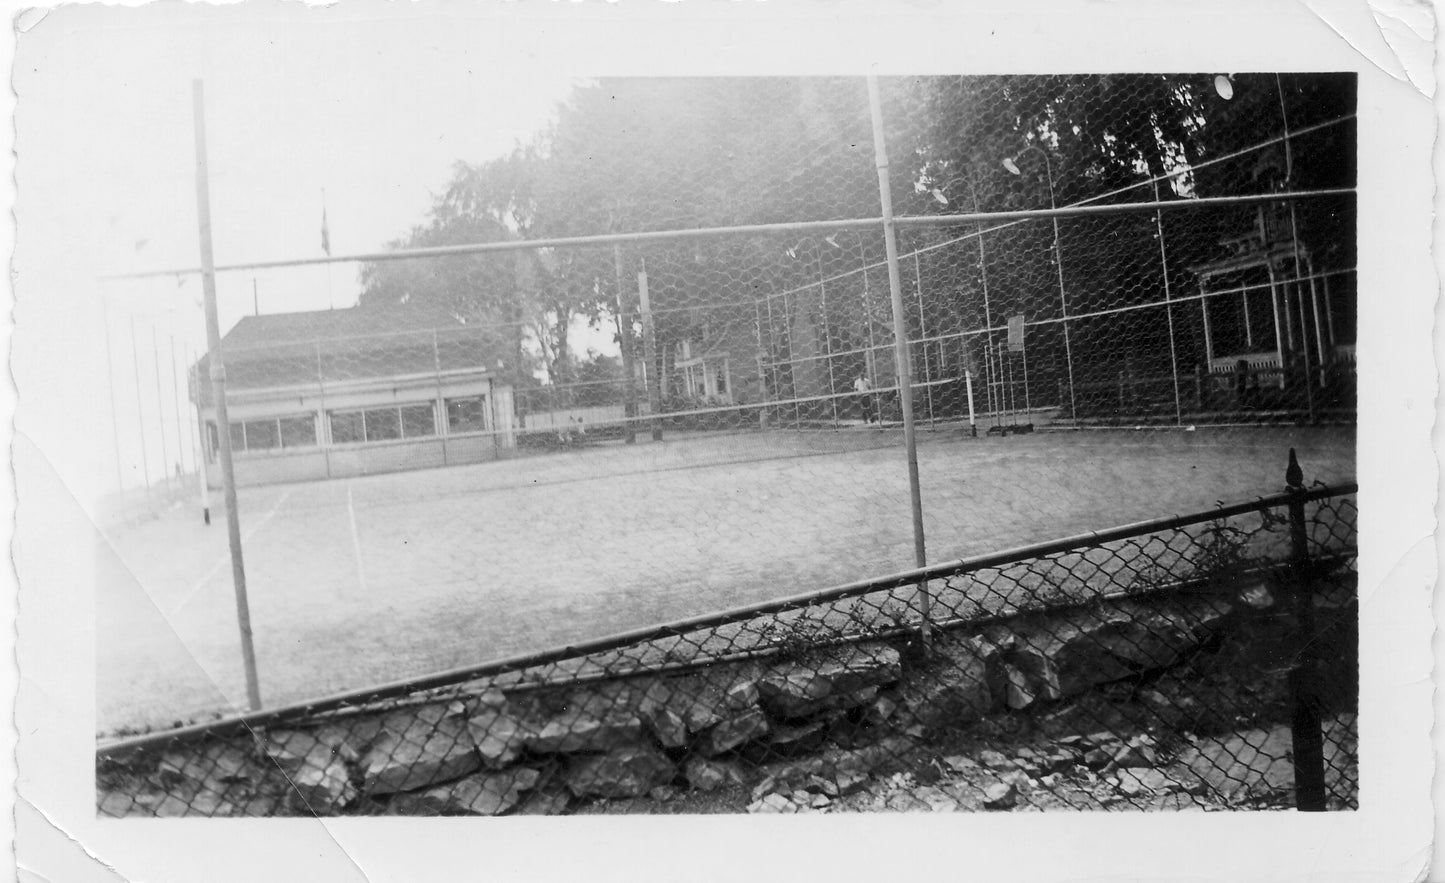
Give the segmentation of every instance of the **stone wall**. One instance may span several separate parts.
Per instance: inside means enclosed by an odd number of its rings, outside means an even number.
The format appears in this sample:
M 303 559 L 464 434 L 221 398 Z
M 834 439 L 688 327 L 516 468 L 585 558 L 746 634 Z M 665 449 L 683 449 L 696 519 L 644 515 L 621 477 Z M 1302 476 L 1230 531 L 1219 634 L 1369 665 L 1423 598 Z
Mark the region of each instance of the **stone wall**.
M 762 783 L 756 804 L 766 810 L 770 779 L 809 777 L 816 800 L 840 796 L 906 749 L 899 740 L 920 740 L 1004 709 L 1018 712 L 1174 666 L 1220 635 L 1243 602 L 1173 597 L 1122 601 L 1081 609 L 1018 617 L 995 625 L 939 631 L 928 654 L 906 638 L 796 649 L 788 655 L 709 666 L 700 670 L 505 693 L 493 688 L 418 705 L 289 724 L 236 739 L 196 741 L 99 767 L 100 812 L 110 815 L 460 814 L 557 813 L 600 799 L 666 796 Z

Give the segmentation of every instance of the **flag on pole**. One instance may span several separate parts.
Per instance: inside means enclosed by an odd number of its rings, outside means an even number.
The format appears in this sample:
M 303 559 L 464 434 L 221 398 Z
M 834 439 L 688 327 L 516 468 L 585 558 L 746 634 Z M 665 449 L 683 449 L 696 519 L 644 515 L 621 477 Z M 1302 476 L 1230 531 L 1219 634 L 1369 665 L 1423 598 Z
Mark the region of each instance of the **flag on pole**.
M 323 204 L 323 212 L 321 232 L 321 246 L 328 258 L 331 254 L 329 239 L 329 232 L 325 205 Z

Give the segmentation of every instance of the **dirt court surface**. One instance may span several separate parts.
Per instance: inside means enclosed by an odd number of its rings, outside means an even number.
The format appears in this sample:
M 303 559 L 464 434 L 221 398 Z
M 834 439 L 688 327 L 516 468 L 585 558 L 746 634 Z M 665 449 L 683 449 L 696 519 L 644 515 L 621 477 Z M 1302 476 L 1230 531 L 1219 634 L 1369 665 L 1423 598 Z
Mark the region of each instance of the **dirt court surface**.
M 241 490 L 240 519 L 261 692 L 266 705 L 283 704 L 907 569 L 914 563 L 902 433 L 858 427 L 836 431 L 678 436 L 628 447 L 613 443 L 489 464 Z M 1060 432 L 973 438 L 957 427 L 920 433 L 919 462 L 929 562 L 940 562 L 1145 519 L 1194 511 L 1281 491 L 1288 448 L 1296 447 L 1308 483 L 1353 480 L 1356 448 L 1352 429 L 1274 427 L 1155 431 Z M 240 708 L 245 700 L 225 521 L 205 527 L 194 502 L 111 532 L 100 549 L 97 603 L 97 731 L 154 726 Z

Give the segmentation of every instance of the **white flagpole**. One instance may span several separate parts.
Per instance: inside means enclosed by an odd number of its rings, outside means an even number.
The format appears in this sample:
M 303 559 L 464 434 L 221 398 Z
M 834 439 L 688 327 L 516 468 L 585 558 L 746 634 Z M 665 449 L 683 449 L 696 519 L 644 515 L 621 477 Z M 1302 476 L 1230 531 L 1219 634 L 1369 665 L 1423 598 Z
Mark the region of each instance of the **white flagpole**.
M 331 253 L 329 238 L 329 231 L 325 198 L 325 188 L 321 188 L 323 213 L 322 232 L 322 247 L 328 258 Z M 335 309 L 332 288 L 332 275 L 331 266 L 328 262 L 326 266 L 327 279 L 328 309 Z

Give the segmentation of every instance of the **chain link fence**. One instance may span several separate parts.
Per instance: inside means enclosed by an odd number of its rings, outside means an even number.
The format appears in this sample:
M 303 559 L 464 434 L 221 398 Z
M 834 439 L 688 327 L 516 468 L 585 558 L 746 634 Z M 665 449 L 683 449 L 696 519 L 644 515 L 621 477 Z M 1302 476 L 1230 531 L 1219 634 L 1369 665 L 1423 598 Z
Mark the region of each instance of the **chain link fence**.
M 1067 806 L 1160 799 L 1213 806 L 1277 801 L 1280 791 L 1241 796 L 1207 771 L 1249 754 L 1277 757 L 1280 684 L 1271 663 L 1248 655 L 1245 635 L 1273 640 L 1304 628 L 1269 587 L 1257 606 L 1196 591 L 1212 570 L 1287 559 L 1254 544 L 1282 536 L 1269 515 L 1284 502 L 1058 556 L 1036 544 L 1159 513 L 1240 497 L 1276 482 L 1271 459 L 1284 445 L 1332 487 L 1353 480 L 1355 76 L 1330 74 L 1004 76 L 882 79 L 875 104 L 859 78 L 626 79 L 581 83 L 534 141 L 488 163 L 461 163 L 425 217 L 390 252 L 221 267 L 250 270 L 266 290 L 300 265 L 326 261 L 359 265 L 354 306 L 281 313 L 252 290 L 217 350 L 189 361 L 207 520 L 227 489 L 226 458 L 234 471 L 233 549 L 175 517 L 112 532 L 101 564 L 99 726 L 105 738 L 197 732 L 219 773 L 158 751 L 102 750 L 102 813 L 452 811 L 416 789 L 461 777 L 547 807 L 638 789 L 577 785 L 576 775 L 695 786 L 686 764 L 734 780 L 734 760 L 765 768 L 822 744 L 873 759 L 886 755 L 913 782 L 966 780 L 1013 789 L 1000 801 Z M 541 734 L 574 702 L 567 692 L 626 674 L 643 686 L 616 686 L 650 738 L 601 772 L 577 773 Z M 1167 665 L 1111 649 L 1139 677 L 1065 681 L 1050 656 L 1098 649 L 1125 620 L 1183 635 Z M 1009 765 L 960 768 L 1037 701 L 1075 709 L 1044 719 Z M 821 646 L 857 701 L 808 709 L 787 705 L 821 672 L 800 666 Z M 1003 562 L 890 582 L 860 579 L 1008 548 L 1025 549 Z M 819 772 L 821 792 L 779 787 L 743 802 L 867 802 Z M 974 740 L 941 755 L 934 736 L 965 697 L 979 708 Z M 1186 787 L 1129 783 L 1123 751 L 1176 766 Z M 1330 801 L 1349 803 L 1347 753 L 1328 753 Z M 1156 694 L 1185 720 L 1162 738 L 1141 696 Z M 1199 684 L 1248 683 L 1250 700 L 1232 694 L 1217 717 Z M 213 728 L 186 728 L 263 704 L 291 710 Z M 1027 623 L 1066 607 L 1077 621 L 989 632 L 989 622 Z M 310 698 L 353 696 L 320 729 Z M 873 736 L 929 745 L 918 765 Z M 1232 701 L 1258 726 L 1222 730 Z M 1348 604 L 1319 615 L 1347 631 Z M 659 621 L 690 623 L 670 636 L 651 631 Z M 471 671 L 482 684 L 428 673 Z M 691 670 L 706 660 L 726 685 Z
M 97 753 L 98 807 L 102 815 L 481 814 L 611 811 L 718 812 L 1096 808 L 1139 809 L 1352 808 L 1357 806 L 1355 625 L 1357 536 L 1354 487 L 1305 490 L 952 563 L 284 709 L 108 744 Z
M 115 468 L 108 483 L 112 490 L 96 503 L 97 522 L 108 526 L 131 525 L 178 505 L 202 499 L 200 439 L 197 414 L 189 395 L 188 371 L 195 359 L 195 345 L 186 332 L 196 327 L 194 312 L 174 309 L 161 313 L 146 305 L 120 301 L 102 311 L 103 350 L 107 361 L 106 397 L 110 414 L 109 427 L 100 437 L 109 445 Z

